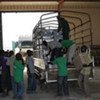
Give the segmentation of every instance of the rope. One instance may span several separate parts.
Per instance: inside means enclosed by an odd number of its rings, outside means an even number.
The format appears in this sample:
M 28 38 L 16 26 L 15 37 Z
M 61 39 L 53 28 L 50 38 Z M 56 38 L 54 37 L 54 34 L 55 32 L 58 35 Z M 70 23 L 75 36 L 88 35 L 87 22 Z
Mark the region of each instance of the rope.
M 59 0 L 58 7 L 58 11 L 59 13 L 61 8 L 62 8 L 64 1 L 65 0 Z

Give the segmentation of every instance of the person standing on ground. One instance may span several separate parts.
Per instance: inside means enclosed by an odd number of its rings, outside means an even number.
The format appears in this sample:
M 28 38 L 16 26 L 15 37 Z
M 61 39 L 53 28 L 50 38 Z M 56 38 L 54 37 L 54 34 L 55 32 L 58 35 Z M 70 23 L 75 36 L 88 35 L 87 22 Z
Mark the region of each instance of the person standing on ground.
M 64 56 L 65 53 L 67 53 L 63 50 L 65 49 L 60 48 L 62 49 L 58 51 L 60 52 L 56 53 L 57 55 L 58 56 L 54 59 L 53 63 L 57 65 L 58 69 L 58 73 L 57 84 L 57 95 L 59 96 L 61 96 L 66 95 L 64 96 L 68 95 L 67 96 L 69 95 L 68 83 L 67 79 L 68 77 L 67 73 L 68 75 L 67 66 L 67 60 Z
M 9 63 L 8 61 L 10 67 L 10 71 L 11 81 L 11 85 L 13 93 L 13 98 L 14 98 L 16 94 L 15 90 L 14 81 L 13 73 L 14 65 L 15 58 L 14 51 L 11 50 L 9 53 L 9 60 L 8 58 Z
M 31 50 L 27 50 L 26 64 L 27 68 L 28 80 L 28 82 L 27 93 L 36 93 L 36 85 L 35 72 L 34 60 L 32 56 L 33 54 L 33 53 Z
M 9 54 L 9 52 L 7 51 L 3 51 L 2 65 L 2 81 L 1 79 L 2 83 L 1 81 L 2 85 L 2 97 L 5 97 L 9 95 L 10 87 L 10 68 L 8 64 Z
M 93 60 L 90 54 L 89 48 L 85 45 L 82 45 L 81 47 L 81 51 L 80 55 L 79 53 L 82 64 L 83 67 L 82 68 L 79 75 L 79 83 L 81 87 L 81 88 L 85 94 L 86 96 L 90 96 L 90 92 L 89 79 L 91 72 L 91 71 L 93 67 Z
M 25 66 L 24 61 L 21 54 L 19 53 L 17 53 L 15 57 L 16 57 L 14 63 L 14 79 L 15 83 L 14 81 L 15 85 L 16 95 L 14 99 L 15 100 L 22 100 L 24 91 L 24 78 L 23 74 L 24 66 Z

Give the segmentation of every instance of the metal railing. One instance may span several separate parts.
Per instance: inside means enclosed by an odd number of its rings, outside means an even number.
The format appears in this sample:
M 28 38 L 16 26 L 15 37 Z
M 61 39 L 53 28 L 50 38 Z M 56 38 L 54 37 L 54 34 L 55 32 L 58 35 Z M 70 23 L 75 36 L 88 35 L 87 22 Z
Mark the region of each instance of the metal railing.
M 85 45 L 83 44 L 90 46 L 92 48 L 93 43 L 92 34 L 93 34 L 92 31 L 92 27 L 91 18 L 89 14 L 84 12 L 73 11 L 65 10 L 60 10 L 59 13 L 60 11 L 60 16 L 64 18 L 66 19 L 64 20 L 67 20 L 70 27 L 70 31 L 69 36 L 70 34 L 70 39 L 74 41 L 77 45 L 78 46 Z M 44 14 L 41 16 L 39 21 L 35 27 L 33 33 L 33 38 L 34 42 L 33 44 L 37 43 L 36 41 L 40 42 L 39 41 L 40 39 L 43 40 L 43 30 L 48 28 L 49 29 L 53 29 L 57 30 L 58 26 L 58 22 L 57 19 L 54 19 L 58 16 L 58 12 L 51 12 Z

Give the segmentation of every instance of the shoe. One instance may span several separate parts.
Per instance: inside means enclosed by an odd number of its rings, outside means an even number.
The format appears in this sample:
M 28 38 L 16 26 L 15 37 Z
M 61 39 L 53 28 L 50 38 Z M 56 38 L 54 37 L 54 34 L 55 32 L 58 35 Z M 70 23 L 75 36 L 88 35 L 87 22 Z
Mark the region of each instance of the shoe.
M 18 100 L 23 100 L 22 96 L 20 96 Z
M 0 93 L 2 93 L 2 90 L 0 88 Z
M 32 94 L 36 94 L 38 92 L 35 91 L 31 91 Z
M 61 94 L 57 94 L 57 96 L 64 96 Z
M 9 92 L 8 93 L 7 91 L 6 96 L 9 96 Z
M 19 100 L 16 98 L 12 99 L 15 100 Z
M 65 92 L 64 94 L 65 96 L 69 96 L 69 92 Z
M 30 94 L 36 94 L 38 92 L 31 90 L 29 90 L 25 93 Z

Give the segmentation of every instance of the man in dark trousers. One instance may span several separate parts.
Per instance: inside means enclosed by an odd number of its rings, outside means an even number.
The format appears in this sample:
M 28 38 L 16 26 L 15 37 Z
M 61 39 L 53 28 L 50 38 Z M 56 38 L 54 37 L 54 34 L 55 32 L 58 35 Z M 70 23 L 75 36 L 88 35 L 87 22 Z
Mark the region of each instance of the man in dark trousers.
M 68 83 L 67 78 L 68 80 L 68 73 L 67 66 L 68 62 L 65 56 L 63 55 L 67 53 L 67 48 L 66 50 L 62 48 L 61 47 L 59 51 L 57 51 L 56 56 L 57 57 L 53 60 L 53 64 L 56 64 L 58 69 L 57 76 L 57 96 L 64 96 L 62 95 L 68 96 L 69 94 Z

